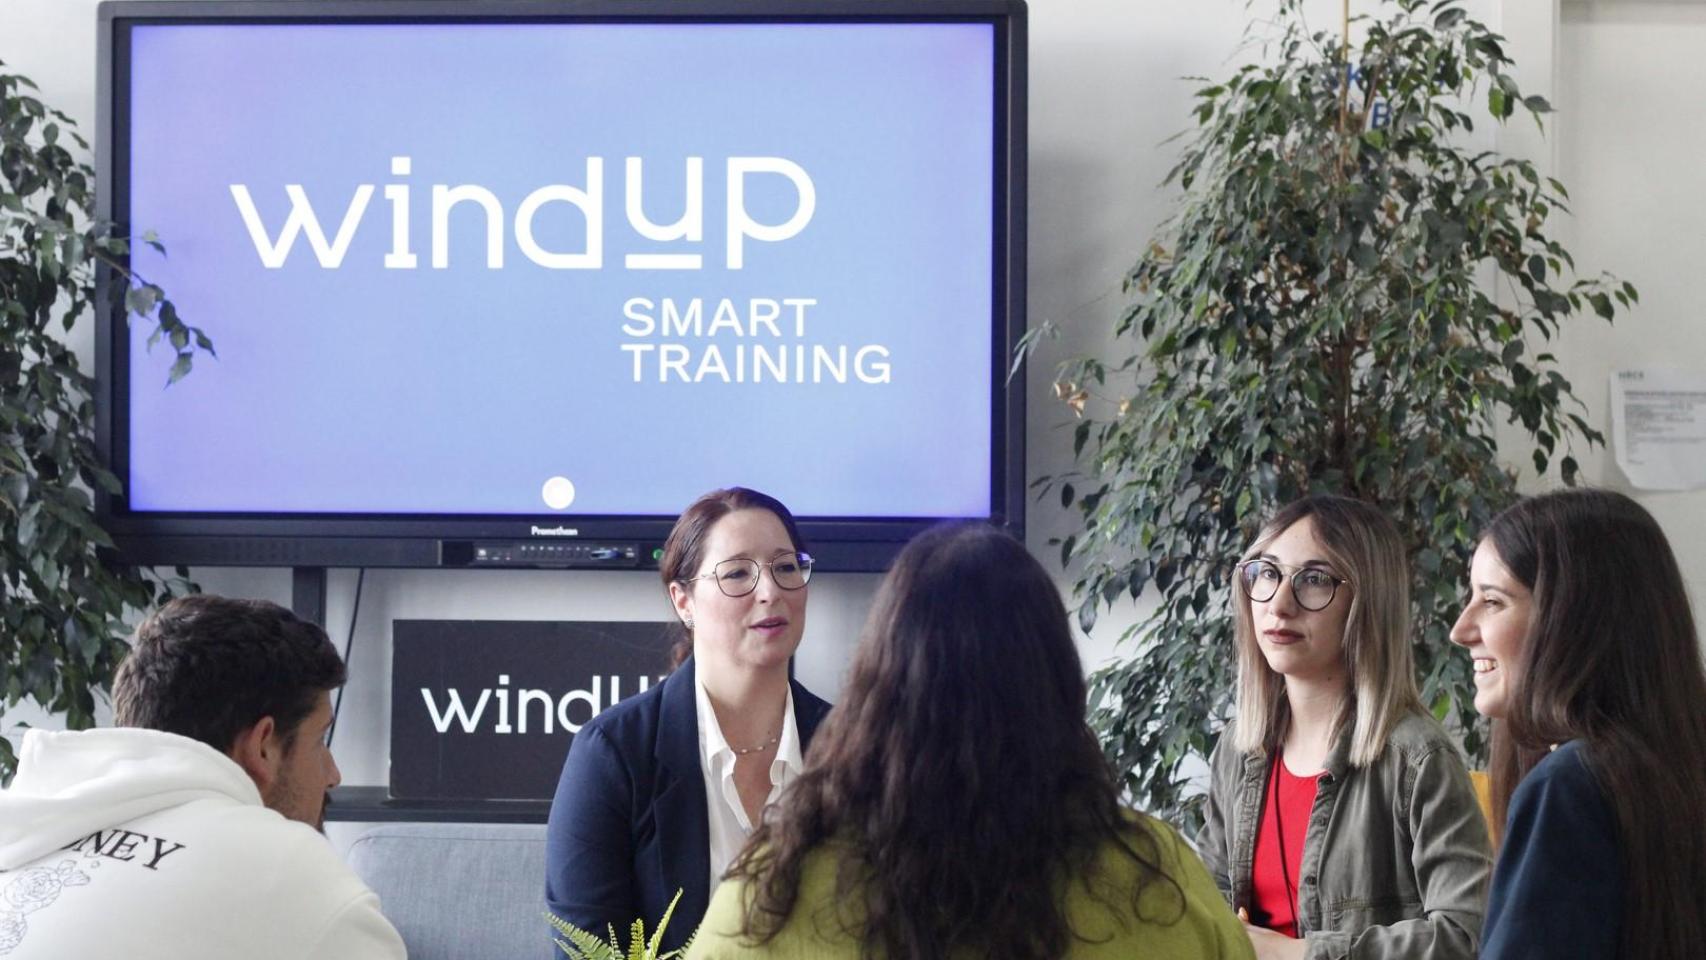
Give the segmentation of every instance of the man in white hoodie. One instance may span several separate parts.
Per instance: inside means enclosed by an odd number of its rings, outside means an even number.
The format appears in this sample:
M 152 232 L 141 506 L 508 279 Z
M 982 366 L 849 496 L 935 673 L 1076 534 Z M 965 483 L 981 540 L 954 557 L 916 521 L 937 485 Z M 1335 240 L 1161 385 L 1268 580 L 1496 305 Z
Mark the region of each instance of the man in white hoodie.
M 75 732 L 28 731 L 13 785 L 0 794 L 0 959 L 51 960 L 112 955 L 137 960 L 341 960 L 351 958 L 403 959 L 405 947 L 372 893 L 332 851 L 320 832 L 328 792 L 341 778 L 324 740 L 331 718 L 330 693 L 345 681 L 345 667 L 324 631 L 274 604 L 201 595 L 175 599 L 142 624 L 114 683 L 115 728 Z

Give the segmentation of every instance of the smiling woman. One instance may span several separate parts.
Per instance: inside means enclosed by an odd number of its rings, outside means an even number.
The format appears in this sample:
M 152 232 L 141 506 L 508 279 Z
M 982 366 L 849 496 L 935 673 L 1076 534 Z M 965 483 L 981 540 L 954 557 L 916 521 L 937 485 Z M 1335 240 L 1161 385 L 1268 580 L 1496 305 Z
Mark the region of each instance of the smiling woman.
M 1523 500 L 1494 518 L 1479 544 L 1472 564 L 1469 600 L 1450 635 L 1476 661 L 1476 709 L 1494 720 L 1492 786 L 1495 821 L 1503 824 L 1481 957 L 1487 960 L 1536 956 L 1646 960 L 1695 955 L 1706 938 L 1706 910 L 1698 882 L 1706 872 L 1706 733 L 1706 671 L 1686 590 L 1670 544 L 1650 513 L 1626 496 L 1605 490 L 1567 490 Z
M 1240 669 L 1235 724 L 1223 734 L 1213 756 L 1202 855 L 1222 892 L 1247 919 L 1247 931 L 1262 960 L 1326 956 L 1473 958 L 1482 920 L 1490 855 L 1484 824 L 1462 758 L 1443 730 L 1420 706 L 1411 659 L 1407 563 L 1393 521 L 1372 505 L 1341 497 L 1315 495 L 1279 510 L 1238 562 L 1234 609 Z
M 804 751 L 830 706 L 788 677 L 788 664 L 804 633 L 812 561 L 784 504 L 757 491 L 737 487 L 707 493 L 682 513 L 665 544 L 659 572 L 682 631 L 672 655 L 676 671 L 662 683 L 601 713 L 574 737 L 551 810 L 547 841 L 547 904 L 556 916 L 584 930 L 624 929 L 638 917 L 654 923 L 681 891 L 662 949 L 678 949 L 700 921 L 714 887 L 767 809 L 802 769 Z
M 1484 716 L 1498 718 L 1506 717 L 1510 694 L 1511 675 L 1518 667 L 1530 621 L 1533 597 L 1532 590 L 1514 575 L 1501 559 L 1496 547 L 1484 541 L 1476 550 L 1471 563 L 1471 598 L 1452 630 L 1451 639 L 1471 652 L 1476 687 L 1475 708 Z

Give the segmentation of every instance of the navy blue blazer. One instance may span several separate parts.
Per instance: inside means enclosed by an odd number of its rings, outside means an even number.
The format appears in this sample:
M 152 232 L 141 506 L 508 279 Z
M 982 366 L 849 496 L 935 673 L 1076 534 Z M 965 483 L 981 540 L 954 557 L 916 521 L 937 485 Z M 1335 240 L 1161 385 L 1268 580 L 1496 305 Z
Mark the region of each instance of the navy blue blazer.
M 699 752 L 694 662 L 692 657 L 661 683 L 602 712 L 574 736 L 551 808 L 547 836 L 546 906 L 560 918 L 603 937 L 610 923 L 624 939 L 634 918 L 643 918 L 650 932 L 679 888 L 682 892 L 661 947 L 666 952 L 680 947 L 701 922 L 708 904 L 710 863 L 707 800 Z M 803 751 L 831 706 L 791 679 L 796 725 Z M 561 956 L 553 941 L 550 956 Z
M 1577 960 L 1613 960 L 1619 954 L 1625 910 L 1626 887 L 1622 846 L 1615 813 L 1585 755 L 1583 741 L 1571 740 L 1547 755 L 1520 782 L 1511 800 L 1503 842 L 1494 871 L 1480 953 L 1480 960 L 1543 960 L 1562 956 Z

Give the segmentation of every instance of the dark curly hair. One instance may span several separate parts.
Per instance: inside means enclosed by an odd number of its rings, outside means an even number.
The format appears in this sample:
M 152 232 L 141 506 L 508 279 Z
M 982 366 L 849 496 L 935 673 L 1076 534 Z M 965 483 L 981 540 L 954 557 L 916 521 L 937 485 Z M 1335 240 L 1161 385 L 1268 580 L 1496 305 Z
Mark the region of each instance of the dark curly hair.
M 850 846 L 837 874 L 836 902 L 858 904 L 849 932 L 863 941 L 865 953 L 901 959 L 965 955 L 1010 960 L 1040 960 L 1064 955 L 1075 935 L 1061 900 L 1069 882 L 1081 879 L 1109 907 L 1129 892 L 1131 915 L 1141 915 L 1138 898 L 1155 882 L 1172 884 L 1181 917 L 1184 891 L 1161 869 L 1160 835 L 1120 806 L 1114 776 L 1085 721 L 1086 685 L 1057 586 L 1015 539 L 986 524 L 934 527 L 907 545 L 879 590 L 840 702 L 815 735 L 802 773 L 786 794 L 776 817 L 761 825 L 728 875 L 749 880 L 743 936 L 761 943 L 774 938 L 795 908 L 803 860 L 831 839 Z M 1102 877 L 1097 862 L 1112 841 L 1135 863 L 1139 884 L 1129 891 Z
M 228 753 L 239 734 L 270 715 L 289 749 L 303 720 L 311 713 L 321 693 L 344 684 L 346 667 L 323 629 L 270 602 L 199 594 L 173 599 L 139 625 L 130 650 L 115 676 L 113 698 L 116 725 L 166 731 L 200 741 Z

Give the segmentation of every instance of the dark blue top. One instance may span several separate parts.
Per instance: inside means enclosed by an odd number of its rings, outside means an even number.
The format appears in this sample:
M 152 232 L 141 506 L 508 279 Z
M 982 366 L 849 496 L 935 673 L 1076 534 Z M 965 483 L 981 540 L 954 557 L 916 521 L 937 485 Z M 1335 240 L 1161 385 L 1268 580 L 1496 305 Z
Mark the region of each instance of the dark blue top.
M 678 949 L 701 922 L 708 904 L 710 863 L 708 815 L 698 736 L 694 662 L 691 658 L 661 683 L 602 712 L 574 736 L 552 805 L 547 833 L 546 906 L 559 917 L 602 938 L 611 924 L 625 942 L 633 920 L 643 917 L 649 934 L 678 890 L 682 891 L 660 951 Z M 796 727 L 803 751 L 831 706 L 791 680 Z M 548 955 L 562 959 L 554 941 Z
M 1486 918 L 1481 960 L 1513 960 L 1519 958 L 1589 960 L 1614 960 L 1618 953 L 1625 907 L 1624 862 L 1615 815 L 1587 761 L 1581 741 L 1570 741 L 1549 754 L 1522 780 L 1513 797 L 1494 874 Z

